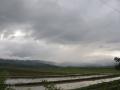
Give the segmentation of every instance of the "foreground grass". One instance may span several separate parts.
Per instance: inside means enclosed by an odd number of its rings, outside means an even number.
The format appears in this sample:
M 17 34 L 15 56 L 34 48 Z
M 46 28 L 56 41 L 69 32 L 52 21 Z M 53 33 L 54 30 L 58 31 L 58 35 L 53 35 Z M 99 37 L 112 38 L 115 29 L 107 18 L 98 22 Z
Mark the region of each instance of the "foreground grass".
M 0 90 L 5 90 L 6 86 L 5 87 L 3 78 L 0 78 Z
M 7 86 L 4 84 L 4 83 L 8 76 L 8 73 L 5 71 L 1 71 L 0 74 L 1 78 L 0 76 L 0 90 L 5 90 Z
M 75 89 L 73 90 L 120 90 L 120 80 L 116 80 L 116 81 L 109 82 L 105 82 L 98 84 L 93 85 L 86 87 Z

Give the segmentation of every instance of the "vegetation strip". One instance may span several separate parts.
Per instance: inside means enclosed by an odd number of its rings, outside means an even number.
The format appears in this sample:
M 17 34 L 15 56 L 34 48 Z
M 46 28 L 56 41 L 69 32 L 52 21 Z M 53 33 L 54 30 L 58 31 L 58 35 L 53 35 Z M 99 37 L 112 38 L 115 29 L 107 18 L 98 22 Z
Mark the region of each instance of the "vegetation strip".
M 59 78 L 59 77 L 76 77 L 76 76 L 91 76 L 91 75 L 98 75 L 98 74 L 71 74 L 71 75 L 46 75 L 46 76 L 9 76 L 9 78 L 11 78 L 11 79 L 17 79 L 18 78 L 19 79 L 19 78 L 57 78 L 58 77 Z M 4 76 L 0 76 L 0 78 L 4 77 Z M 99 74 L 99 75 L 102 75 L 102 74 Z M 104 74 L 103 74 L 104 75 Z
M 102 79 L 111 78 L 119 76 L 120 75 L 107 75 L 109 76 L 96 77 L 89 78 L 79 79 L 63 80 L 59 81 L 49 81 L 44 83 L 44 82 L 45 81 L 41 82 L 27 83 L 24 83 L 14 84 L 14 86 L 34 86 L 48 84 L 52 84 L 50 83 L 55 84 L 66 83 L 75 82 L 79 82 L 86 81 L 97 80 Z
M 25 78 L 29 76 L 30 77 L 43 77 L 58 75 L 56 76 L 64 75 L 79 74 L 83 74 L 81 75 L 87 74 L 85 75 L 92 74 L 90 75 L 95 74 L 108 74 L 106 75 L 111 74 L 119 74 L 119 71 L 118 71 L 111 67 L 112 68 L 105 68 L 105 67 L 103 68 L 99 67 L 101 68 L 97 68 L 93 67 L 95 68 L 85 67 L 86 68 L 78 67 L 79 68 L 75 67 L 77 68 L 73 67 L 69 67 L 63 68 L 65 67 L 55 68 L 36 68 L 38 69 L 30 68 L 23 68 L 9 67 L 8 69 L 5 65 L 6 68 L 0 68 L 0 71 L 7 71 L 9 73 L 9 77 L 13 77 L 14 79 L 14 77 L 18 78 L 25 77 Z

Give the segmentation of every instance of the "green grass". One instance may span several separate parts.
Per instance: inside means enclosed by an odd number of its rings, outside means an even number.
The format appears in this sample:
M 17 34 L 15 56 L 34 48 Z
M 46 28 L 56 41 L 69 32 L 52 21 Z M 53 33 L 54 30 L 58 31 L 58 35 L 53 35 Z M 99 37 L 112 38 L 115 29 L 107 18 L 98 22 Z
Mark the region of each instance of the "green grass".
M 120 72 L 114 69 L 115 68 L 103 67 L 104 68 L 100 67 L 101 68 L 93 67 L 94 68 L 90 67 L 86 67 L 82 68 L 78 67 L 69 67 L 67 68 L 61 68 L 57 70 L 57 72 L 61 71 L 65 73 L 67 72 L 68 73 L 81 74 L 96 74 L 109 73 L 120 73 Z
M 4 81 L 1 77 L 0 79 L 0 90 L 4 90 L 5 88 Z
M 8 76 L 8 73 L 5 71 L 1 71 L 0 74 L 0 76 L 3 76 L 1 77 L 0 78 L 0 90 L 5 90 L 6 86 L 7 87 L 4 83 Z
M 86 87 L 75 89 L 73 90 L 120 90 L 120 80 L 116 80 L 116 81 L 109 82 L 105 82 L 98 84 L 93 85 Z
M 77 74 L 112 74 L 110 73 L 115 74 L 119 74 L 120 72 L 120 71 L 118 71 L 113 68 L 86 68 L 72 67 L 68 67 L 64 68 L 41 68 L 37 69 L 25 68 L 0 68 L 0 72 L 2 70 L 4 70 L 8 72 L 10 76 L 37 76 L 35 77 L 39 76 L 52 75 L 62 75 Z

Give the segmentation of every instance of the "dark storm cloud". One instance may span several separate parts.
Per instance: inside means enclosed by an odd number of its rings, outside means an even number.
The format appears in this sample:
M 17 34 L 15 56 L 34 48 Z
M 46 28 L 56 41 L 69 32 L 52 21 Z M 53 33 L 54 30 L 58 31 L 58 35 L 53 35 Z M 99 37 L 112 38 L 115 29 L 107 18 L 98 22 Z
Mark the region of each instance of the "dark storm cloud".
M 0 50 L 4 53 L 0 53 L 1 56 L 24 57 L 37 58 L 41 58 L 58 60 L 59 62 L 60 58 L 62 62 L 75 60 L 77 62 L 82 63 L 82 59 L 79 58 L 89 58 L 91 54 L 92 53 L 97 53 L 103 51 L 103 54 L 106 50 L 108 54 L 109 53 L 119 50 L 120 38 L 120 34 L 119 36 L 120 30 L 119 31 L 120 25 L 120 4 L 118 0 L 108 0 L 110 1 L 104 0 L 0 0 L 0 26 L 1 42 L 0 40 L 1 45 L 3 45 L 1 49 Z M 21 38 L 23 39 L 19 39 L 15 34 L 16 33 L 17 35 L 22 33 L 17 33 L 15 32 L 19 30 L 21 31 L 27 35 Z M 92 59 L 90 59 L 91 62 L 96 60 L 101 61 L 97 58 L 93 55 Z M 3 37 L 9 39 L 5 42 L 2 41 Z M 36 42 L 42 42 L 40 41 L 44 41 L 44 43 L 40 43 L 36 45 Z M 17 47 L 13 47 L 14 43 Z M 107 62 L 109 58 L 105 58 Z M 16 40 L 10 40 L 14 39 L 17 38 Z M 36 54 L 38 53 L 43 53 L 41 54 Z M 75 57 L 70 57 L 72 55 Z M 26 42 L 22 41 L 26 40 Z M 24 48 L 26 48 L 25 52 Z M 93 56 L 94 58 L 95 60 L 93 60 Z M 103 57 L 101 60 L 103 61 Z M 60 55 L 63 54 L 65 55 Z
M 107 3 L 106 5 L 101 2 L 101 0 L 96 1 L 94 0 L 90 2 L 87 0 L 83 1 L 83 0 L 70 1 L 66 0 L 67 1 L 59 0 L 39 0 L 41 1 L 35 0 L 36 1 L 30 0 L 10 0 L 12 1 L 6 0 L 1 0 L 0 3 L 0 21 L 2 26 L 2 24 L 6 27 L 7 25 L 14 24 L 25 24 L 27 23 L 33 25 L 33 36 L 37 39 L 42 39 L 40 38 L 47 40 L 51 42 L 66 43 L 71 43 L 90 42 L 100 41 L 115 42 L 120 40 L 115 40 L 119 38 L 119 30 L 120 17 L 119 19 L 120 14 L 108 6 L 109 2 L 105 2 Z M 119 7 L 115 6 L 117 7 L 112 7 L 118 9 L 119 9 Z M 117 2 L 116 0 L 113 2 Z M 113 0 L 109 1 L 112 2 L 112 1 Z

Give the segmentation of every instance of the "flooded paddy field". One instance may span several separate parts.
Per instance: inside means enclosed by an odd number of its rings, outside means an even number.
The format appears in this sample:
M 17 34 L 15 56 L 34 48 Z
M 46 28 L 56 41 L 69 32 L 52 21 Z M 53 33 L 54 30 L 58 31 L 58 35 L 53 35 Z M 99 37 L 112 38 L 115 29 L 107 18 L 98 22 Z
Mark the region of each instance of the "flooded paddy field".
M 96 83 L 108 82 L 116 80 L 119 80 L 120 78 L 119 76 L 108 78 L 99 79 L 91 80 L 86 80 L 90 78 L 100 77 L 104 77 L 107 75 L 92 75 L 90 76 L 82 76 L 70 77 L 66 77 L 62 78 L 64 77 L 54 78 L 40 78 L 36 79 L 38 78 L 34 79 L 10 79 L 6 80 L 7 85 L 8 84 L 12 84 L 11 85 L 13 84 L 12 88 L 16 90 L 45 90 L 45 88 L 41 85 L 35 85 L 21 86 L 14 86 L 14 84 L 25 83 L 29 83 L 33 82 L 31 83 L 42 82 L 44 80 L 51 81 L 49 82 L 53 81 L 57 81 L 68 80 L 83 79 L 85 79 L 85 81 L 80 81 L 78 80 L 78 81 L 62 83 L 58 83 L 58 85 L 56 82 L 55 86 L 64 90 L 68 90 L 77 88 L 84 87 L 91 85 L 98 84 Z
M 42 70 L 20 69 L 15 69 L 11 68 L 13 69 L 6 69 L 7 72 L 9 76 L 8 76 L 6 81 L 5 79 L 5 82 L 9 88 L 10 87 L 13 88 L 15 90 L 45 90 L 45 88 L 43 84 L 42 84 L 44 80 L 48 82 L 53 83 L 56 87 L 60 88 L 59 87 L 63 89 L 61 90 L 67 90 L 79 88 L 85 87 L 91 85 L 93 85 L 99 83 L 105 82 L 105 80 L 111 80 L 109 81 L 115 80 L 119 80 L 119 72 L 111 68 L 62 68 L 46 69 Z M 113 77 L 107 77 L 110 75 L 114 75 L 112 74 L 118 75 Z M 1 77 L 2 79 L 2 76 Z
M 56 84 L 57 87 L 59 88 L 59 87 L 64 90 L 68 90 L 77 88 L 84 87 L 91 85 L 98 84 L 99 83 L 108 82 L 116 80 L 119 80 L 120 78 L 120 77 L 115 77 L 113 78 L 104 79 L 89 81 L 78 82 L 68 83 Z M 36 86 L 22 86 L 18 87 L 20 86 L 14 87 L 15 86 L 11 87 L 16 90 L 44 90 L 46 89 L 42 86 L 38 86 L 40 85 Z
M 108 75 L 89 75 L 87 76 L 79 76 L 65 77 L 56 77 L 52 78 L 54 77 L 50 78 L 51 77 L 47 78 L 30 78 L 32 79 L 28 78 L 18 78 L 14 79 L 16 78 L 12 79 L 8 79 L 4 82 L 7 84 L 13 84 L 26 83 L 30 83 L 41 82 L 45 80 L 48 81 L 56 81 L 69 80 L 82 79 L 84 79 L 96 77 L 101 77 L 106 76 Z

